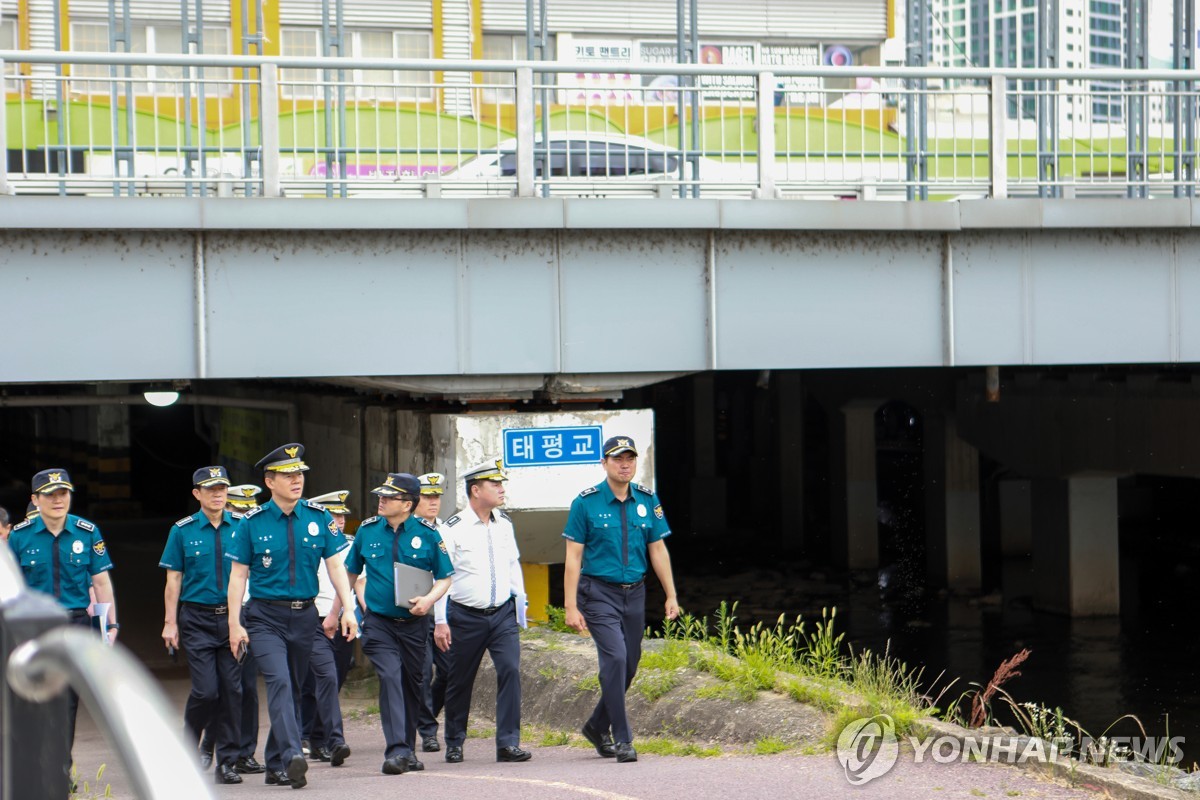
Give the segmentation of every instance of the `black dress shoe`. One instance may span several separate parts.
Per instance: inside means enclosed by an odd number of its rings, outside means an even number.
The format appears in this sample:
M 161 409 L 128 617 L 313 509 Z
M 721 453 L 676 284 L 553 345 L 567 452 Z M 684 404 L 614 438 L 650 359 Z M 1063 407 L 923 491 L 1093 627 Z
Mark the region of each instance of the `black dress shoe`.
M 422 743 L 422 748 L 423 752 L 438 752 L 440 749 L 440 745 L 435 735 L 430 737 L 424 737 Z
M 286 774 L 269 769 L 265 769 L 265 784 L 270 785 L 291 786 L 291 781 Z
M 234 768 L 238 773 L 245 774 L 258 774 L 265 771 L 265 767 L 252 756 L 245 756 L 237 759 Z
M 331 750 L 328 751 L 330 756 L 329 760 L 332 767 L 340 767 L 351 754 L 351 748 L 344 742 L 334 746 Z
M 330 762 L 332 757 L 330 750 L 323 746 L 319 746 L 311 749 L 311 751 L 308 757 L 309 759 L 320 762 Z
M 219 764 L 214 771 L 214 782 L 217 784 L 239 784 L 243 782 L 243 778 L 228 764 Z
M 623 763 L 636 762 L 638 759 L 636 751 L 631 743 L 617 743 L 615 746 L 615 755 L 618 763 Z
M 382 774 L 395 775 L 403 774 L 410 769 L 407 756 L 399 755 L 386 759 L 382 766 Z
M 201 770 L 204 771 L 208 770 L 213 764 L 213 753 L 210 751 L 199 751 L 199 761 Z
M 293 789 L 299 789 L 304 787 L 307 782 L 305 775 L 308 768 L 308 763 L 302 755 L 296 754 L 289 762 L 286 768 L 286 775 L 289 780 Z
M 447 745 L 445 756 L 445 761 L 448 763 L 461 763 L 463 760 L 463 750 L 461 746 Z
M 601 757 L 610 758 L 615 757 L 616 753 L 613 738 L 609 732 L 602 733 L 593 728 L 589 723 L 585 723 L 581 731 L 583 735 L 595 748 L 598 753 Z
M 420 761 L 414 753 L 407 756 L 408 767 L 408 771 L 423 771 L 425 767 L 424 763 Z
M 523 750 L 518 746 L 506 746 L 508 747 L 498 748 L 496 758 L 497 762 L 522 762 L 530 760 L 532 756 L 531 752 Z

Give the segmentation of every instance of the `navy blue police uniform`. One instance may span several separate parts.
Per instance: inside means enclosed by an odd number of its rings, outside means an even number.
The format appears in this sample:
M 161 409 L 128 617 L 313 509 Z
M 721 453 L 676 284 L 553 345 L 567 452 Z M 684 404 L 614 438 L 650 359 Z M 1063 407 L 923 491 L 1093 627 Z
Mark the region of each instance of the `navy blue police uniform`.
M 187 658 L 191 680 L 191 689 L 184 710 L 185 726 L 194 744 L 198 744 L 202 731 L 212 728 L 215 733 L 217 773 L 220 777 L 222 767 L 232 770 L 240 754 L 242 686 L 241 671 L 229 648 L 227 592 L 231 562 L 223 556 L 234 544 L 234 532 L 243 515 L 224 509 L 219 524 L 214 525 L 201 510 L 176 522 L 170 529 L 159 566 L 166 570 L 181 573 L 178 616 L 179 641 Z M 195 487 L 230 486 L 226 468 L 217 466 L 199 469 L 192 477 Z M 241 782 L 234 774 L 221 782 Z
M 317 564 L 349 546 L 328 511 L 302 498 L 287 515 L 271 500 L 246 514 L 238 527 L 235 544 L 225 556 L 249 567 L 250 601 L 245 608 L 242 621 L 249 638 L 249 650 L 265 680 L 271 725 L 265 748 L 267 779 L 269 783 L 304 785 L 299 717 L 300 694 L 312 651 L 312 631 L 318 620 L 313 598 L 317 592 Z M 274 451 L 257 464 L 255 468 L 279 472 L 306 471 L 301 445 L 289 445 Z M 283 775 L 285 770 L 299 772 L 299 781 Z M 295 758 L 299 768 L 291 766 Z
M 582 491 L 572 502 L 563 538 L 584 545 L 576 603 L 597 646 L 601 697 L 585 727 L 605 738 L 610 734 L 617 743 L 633 742 L 625 706 L 625 694 L 636 674 L 645 624 L 645 577 L 648 567 L 648 545 L 663 539 L 671 533 L 658 497 L 646 486 L 631 483 L 625 501 L 618 501 L 607 482 L 603 482 Z
M 363 648 L 378 673 L 380 688 L 379 704 L 386 745 L 383 771 L 390 775 L 423 768 L 413 752 L 417 726 L 417 713 L 422 697 L 422 678 L 431 625 L 430 615 L 415 616 L 407 609 L 396 604 L 394 564 L 400 563 L 430 572 L 435 580 L 451 577 L 453 569 L 438 531 L 424 519 L 411 516 L 394 529 L 384 517 L 372 517 L 360 525 L 346 562 L 347 572 L 353 576 L 366 572 Z M 411 495 L 415 506 L 418 489 L 416 478 L 406 473 L 389 474 L 386 484 L 372 491 L 386 496 Z
M 470 506 L 448 519 L 439 529 L 454 568 L 454 580 L 445 603 L 440 603 L 435 611 L 437 623 L 448 622 L 453 653 L 445 700 L 445 724 L 446 760 L 450 763 L 461 763 L 474 683 L 484 651 L 489 653 L 495 668 L 497 684 L 496 733 L 497 761 L 517 762 L 530 760 L 531 753 L 520 748 L 521 690 L 518 609 L 513 598 L 525 595 L 519 550 L 510 516 L 499 508 L 493 508 L 484 520 Z M 465 482 L 508 480 L 500 459 L 468 469 L 461 477 Z
M 18 560 L 27 585 L 32 589 L 51 595 L 68 611 L 70 624 L 91 627 L 88 611 L 91 601 L 89 590 L 94 576 L 112 569 L 113 565 L 100 529 L 93 522 L 69 513 L 58 536 L 49 531 L 40 515 L 31 516 L 11 530 L 8 545 Z M 66 470 L 54 468 L 39 472 L 34 476 L 32 485 L 34 494 L 48 494 L 62 488 L 74 493 L 74 486 Z M 68 722 L 66 732 L 69 753 L 73 745 L 79 695 L 68 689 Z
M 437 736 L 439 726 L 437 719 L 443 709 L 452 648 L 444 652 L 433 643 L 433 626 L 430 625 L 422 682 L 422 700 L 417 715 L 417 727 L 422 739 L 422 750 L 426 752 L 437 752 L 440 748 Z M 418 477 L 422 495 L 443 496 L 445 477 L 440 473 L 426 473 Z M 442 519 L 437 519 L 435 525 L 443 524 Z

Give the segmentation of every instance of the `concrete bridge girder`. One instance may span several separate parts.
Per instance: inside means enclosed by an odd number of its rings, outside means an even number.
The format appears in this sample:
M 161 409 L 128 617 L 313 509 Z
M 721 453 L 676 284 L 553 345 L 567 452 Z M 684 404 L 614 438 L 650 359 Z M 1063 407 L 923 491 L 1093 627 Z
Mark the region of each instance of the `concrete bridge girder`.
M 1175 201 L 978 201 L 974 203 L 829 203 L 818 201 L 396 200 L 374 201 L 88 198 L 0 198 L 0 275 L 13 336 L 0 341 L 0 382 L 323 376 L 556 375 L 749 369 L 1091 363 L 1165 363 L 1200 360 L 1200 330 L 1184 312 L 1200 302 L 1200 235 Z M 55 335 L 73 343 L 55 359 L 43 358 L 34 345 L 47 308 L 57 309 Z M 383 345 L 399 331 L 413 344 L 401 354 Z M 616 331 L 605 322 L 623 311 L 630 321 Z

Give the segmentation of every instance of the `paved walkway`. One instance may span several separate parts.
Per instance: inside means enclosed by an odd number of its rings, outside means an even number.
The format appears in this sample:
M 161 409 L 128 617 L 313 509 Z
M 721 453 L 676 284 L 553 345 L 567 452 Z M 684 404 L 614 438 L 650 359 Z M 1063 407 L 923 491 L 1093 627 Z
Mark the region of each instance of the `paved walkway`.
M 421 754 L 427 770 L 398 776 L 381 775 L 383 740 L 378 715 L 359 713 L 359 717 L 346 719 L 346 734 L 354 753 L 344 766 L 336 769 L 320 763 L 311 764 L 304 798 L 393 798 L 397 791 L 418 790 L 429 796 L 477 796 L 492 799 L 555 800 L 562 798 L 721 800 L 744 797 L 927 800 L 931 798 L 1097 798 L 1096 794 L 1082 787 L 1073 789 L 1010 766 L 977 764 L 915 764 L 902 759 L 891 773 L 862 787 L 849 786 L 834 755 L 727 756 L 716 758 L 674 757 L 643 754 L 638 764 L 619 764 L 596 756 L 592 750 L 569 746 L 543 747 L 527 742 L 535 757 L 525 764 L 496 764 L 491 739 L 469 739 L 464 747 L 466 760 L 460 765 L 445 764 L 441 753 Z M 102 763 L 107 767 L 96 796 L 102 796 L 105 784 L 111 785 L 114 798 L 133 797 L 124 771 L 86 713 L 81 709 L 75 755 L 82 777 L 89 778 Z M 240 785 L 213 787 L 218 798 L 286 797 L 291 790 L 265 785 L 260 774 Z M 167 680 L 163 684 L 176 708 L 181 709 L 188 688 L 185 680 Z M 259 758 L 268 727 L 264 712 Z M 368 702 L 350 700 L 349 707 L 365 707 Z

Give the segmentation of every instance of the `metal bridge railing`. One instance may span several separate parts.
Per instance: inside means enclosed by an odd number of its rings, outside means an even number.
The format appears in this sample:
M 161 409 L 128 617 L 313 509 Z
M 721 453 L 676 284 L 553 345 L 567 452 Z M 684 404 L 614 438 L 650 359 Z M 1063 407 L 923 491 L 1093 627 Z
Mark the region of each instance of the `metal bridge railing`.
M 0 51 L 5 102 L 0 104 L 0 193 L 39 194 L 306 196 L 411 196 L 774 197 L 941 199 L 1022 196 L 1194 196 L 1198 71 L 954 69 L 861 67 L 747 68 L 695 65 L 142 55 Z
M 28 590 L 10 549 L 0 541 L 0 652 L 5 656 L 5 685 L 0 697 L 0 712 L 5 724 L 0 740 L 0 800 L 62 796 L 67 795 L 65 718 L 67 706 L 63 696 L 68 685 L 76 691 L 116 753 L 130 779 L 135 796 L 148 800 L 213 797 L 211 789 L 200 773 L 193 748 L 186 747 L 181 736 L 182 723 L 146 670 L 122 646 L 108 646 L 92 630 L 68 625 L 64 612 L 48 597 Z

